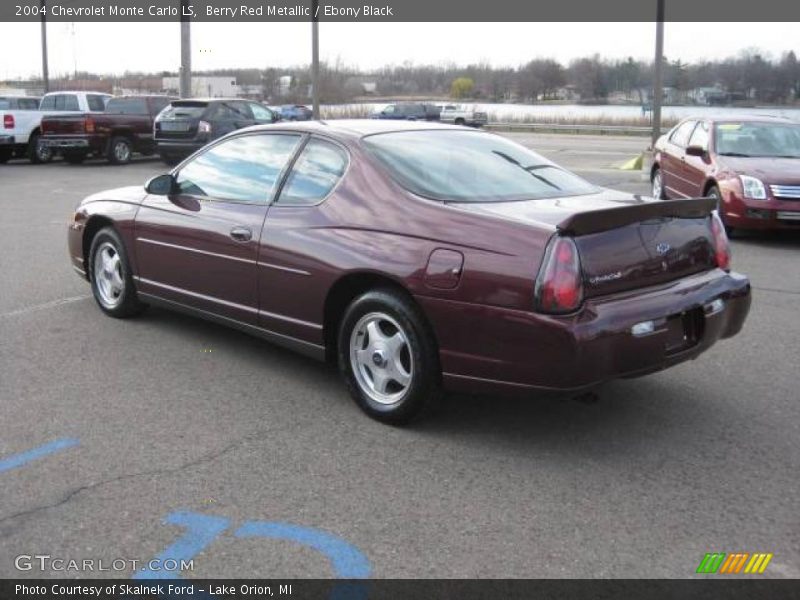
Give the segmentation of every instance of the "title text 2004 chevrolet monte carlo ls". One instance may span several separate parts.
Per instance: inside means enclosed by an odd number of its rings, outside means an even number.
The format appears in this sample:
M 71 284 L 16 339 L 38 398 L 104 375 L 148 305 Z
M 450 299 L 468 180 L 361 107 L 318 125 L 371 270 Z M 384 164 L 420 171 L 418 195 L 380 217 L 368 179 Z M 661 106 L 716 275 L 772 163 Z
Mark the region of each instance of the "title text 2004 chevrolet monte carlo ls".
M 443 390 L 481 392 L 540 390 L 584 390 L 611 378 L 641 375 L 696 357 L 720 339 L 738 333 L 750 307 L 749 279 L 730 270 L 726 235 L 709 199 L 659 201 L 598 188 L 502 136 L 443 125 L 364 120 L 270 125 L 241 130 L 219 140 L 146 185 L 101 192 L 80 203 L 69 231 L 69 249 L 74 268 L 89 279 L 100 309 L 114 317 L 132 316 L 146 304 L 167 306 L 231 325 L 313 356 L 337 361 L 356 402 L 373 418 L 396 423 L 408 420 L 436 401 Z

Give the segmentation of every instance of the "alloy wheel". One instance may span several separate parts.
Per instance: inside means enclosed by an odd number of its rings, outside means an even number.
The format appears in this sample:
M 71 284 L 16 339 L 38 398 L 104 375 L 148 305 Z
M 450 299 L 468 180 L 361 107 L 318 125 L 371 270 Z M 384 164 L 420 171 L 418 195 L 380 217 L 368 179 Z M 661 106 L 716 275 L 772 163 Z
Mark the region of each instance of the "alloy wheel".
M 122 261 L 117 249 L 109 242 L 104 242 L 97 250 L 94 260 L 94 276 L 100 301 L 107 309 L 113 309 L 122 301 L 125 289 L 125 281 L 122 271 Z

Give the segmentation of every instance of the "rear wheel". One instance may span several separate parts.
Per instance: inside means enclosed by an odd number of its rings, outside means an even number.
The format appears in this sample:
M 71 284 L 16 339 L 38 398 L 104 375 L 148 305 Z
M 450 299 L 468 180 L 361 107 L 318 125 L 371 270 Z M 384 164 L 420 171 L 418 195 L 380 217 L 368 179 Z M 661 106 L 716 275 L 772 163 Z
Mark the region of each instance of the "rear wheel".
M 115 136 L 110 142 L 107 154 L 107 158 L 110 163 L 119 165 L 128 163 L 131 159 L 133 151 L 130 139 L 122 136 Z
M 465 120 L 462 118 L 456 118 L 454 122 L 457 125 L 463 125 L 465 124 Z
M 53 154 L 51 149 L 41 141 L 39 132 L 31 134 L 29 139 L 27 151 L 27 155 L 31 163 L 36 164 L 48 163 L 52 160 Z
M 660 168 L 657 167 L 653 170 L 651 178 L 652 186 L 651 193 L 652 197 L 659 200 L 663 200 L 668 199 L 665 192 L 663 185 L 662 172 L 661 174 Z
M 392 290 L 380 289 L 365 293 L 352 302 L 345 313 L 338 336 L 338 357 L 339 367 L 353 397 L 362 410 L 374 419 L 388 423 L 401 424 L 409 422 L 437 404 L 441 396 L 441 374 L 435 342 L 420 310 L 410 299 Z
M 134 285 L 124 245 L 118 233 L 112 227 L 107 227 L 100 230 L 92 240 L 89 255 L 89 269 L 93 294 L 100 308 L 107 314 L 116 318 L 123 318 L 132 316 L 141 312 L 144 306 L 138 299 Z

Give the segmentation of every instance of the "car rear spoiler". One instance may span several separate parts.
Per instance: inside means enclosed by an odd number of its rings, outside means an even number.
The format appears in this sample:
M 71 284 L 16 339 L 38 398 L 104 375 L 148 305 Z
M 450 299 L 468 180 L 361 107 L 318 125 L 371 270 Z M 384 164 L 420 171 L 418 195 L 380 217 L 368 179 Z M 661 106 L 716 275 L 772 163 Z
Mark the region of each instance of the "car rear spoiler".
M 560 233 L 570 235 L 577 236 L 609 230 L 630 224 L 655 218 L 667 217 L 680 218 L 701 218 L 706 216 L 717 207 L 717 200 L 712 198 L 695 198 L 690 199 L 655 201 L 644 201 L 628 204 L 622 204 L 618 207 L 588 211 L 574 214 L 561 221 L 556 227 Z

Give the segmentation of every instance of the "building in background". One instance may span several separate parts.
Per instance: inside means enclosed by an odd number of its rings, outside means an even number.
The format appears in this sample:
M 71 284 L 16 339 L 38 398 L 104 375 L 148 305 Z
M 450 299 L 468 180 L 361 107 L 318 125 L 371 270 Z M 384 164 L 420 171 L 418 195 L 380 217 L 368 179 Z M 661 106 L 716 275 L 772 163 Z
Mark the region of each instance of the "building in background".
M 191 96 L 196 97 L 234 97 L 239 96 L 240 90 L 234 77 L 226 76 L 196 76 L 192 77 L 191 88 Z M 162 87 L 164 92 L 169 95 L 178 95 L 180 87 L 178 77 L 164 77 L 162 81 Z

